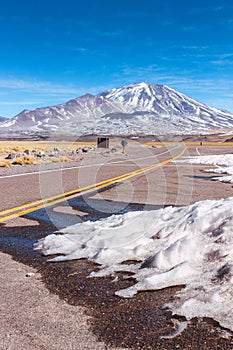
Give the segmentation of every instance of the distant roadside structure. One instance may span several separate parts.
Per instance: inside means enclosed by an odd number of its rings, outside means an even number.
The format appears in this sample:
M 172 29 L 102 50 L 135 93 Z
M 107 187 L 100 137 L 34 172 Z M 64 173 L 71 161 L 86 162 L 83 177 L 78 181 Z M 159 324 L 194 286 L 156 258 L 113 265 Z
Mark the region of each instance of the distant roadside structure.
M 121 139 L 121 144 L 123 148 L 123 153 L 125 153 L 125 148 L 128 143 L 124 138 L 122 141 Z
M 109 137 L 104 136 L 101 136 L 97 137 L 97 148 L 109 148 Z

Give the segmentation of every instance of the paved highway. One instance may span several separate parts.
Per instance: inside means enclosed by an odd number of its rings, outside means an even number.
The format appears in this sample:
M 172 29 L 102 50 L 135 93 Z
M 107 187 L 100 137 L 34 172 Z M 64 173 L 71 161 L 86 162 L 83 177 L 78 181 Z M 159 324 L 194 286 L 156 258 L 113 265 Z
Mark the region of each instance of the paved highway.
M 164 148 L 153 150 L 154 154 L 145 152 L 144 156 L 135 157 L 118 160 L 113 158 L 106 162 L 99 162 L 95 164 L 83 164 L 80 166 L 75 166 L 70 168 L 45 170 L 41 168 L 39 172 L 31 172 L 27 174 L 17 174 L 2 176 L 0 179 L 0 185 L 2 196 L 1 203 L 0 222 L 4 222 L 19 216 L 50 206 L 63 202 L 81 195 L 85 194 L 114 185 L 153 171 L 158 168 L 170 163 L 184 154 L 186 147 L 177 145 L 167 149 Z

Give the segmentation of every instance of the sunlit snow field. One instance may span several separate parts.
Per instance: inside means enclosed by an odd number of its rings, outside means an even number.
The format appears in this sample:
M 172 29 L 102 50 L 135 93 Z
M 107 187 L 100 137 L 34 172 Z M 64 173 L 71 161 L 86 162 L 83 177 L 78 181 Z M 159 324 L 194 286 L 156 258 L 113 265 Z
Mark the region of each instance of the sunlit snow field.
M 188 320 L 194 317 L 210 317 L 218 321 L 220 325 L 233 331 L 233 210 L 233 197 L 227 199 L 202 201 L 185 207 L 167 207 L 158 210 L 131 212 L 121 215 L 113 215 L 108 218 L 93 222 L 89 221 L 70 226 L 37 242 L 35 246 L 35 250 L 42 250 L 45 255 L 60 254 L 52 261 L 60 261 L 85 258 L 99 264 L 99 271 L 91 274 L 91 276 L 99 276 L 110 275 L 114 278 L 117 271 L 131 271 L 135 280 L 135 284 L 125 290 L 119 290 L 115 293 L 120 297 L 131 298 L 139 291 L 155 290 L 178 285 L 186 285 L 177 295 L 173 303 L 168 305 L 173 313 L 185 316 Z M 217 169 L 210 169 L 211 172 L 230 174 L 232 183 L 233 171 L 233 155 L 206 156 L 189 158 L 185 162 L 215 165 Z M 129 261 L 137 262 L 129 264 Z

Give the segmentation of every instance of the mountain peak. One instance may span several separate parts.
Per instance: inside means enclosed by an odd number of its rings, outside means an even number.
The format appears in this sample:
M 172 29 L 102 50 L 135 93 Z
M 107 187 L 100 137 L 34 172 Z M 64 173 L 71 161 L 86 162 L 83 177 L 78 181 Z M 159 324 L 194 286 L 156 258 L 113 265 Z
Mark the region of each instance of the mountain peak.
M 149 87 L 154 89 L 159 88 L 166 87 L 166 85 L 162 84 L 156 84 L 146 81 L 142 81 L 144 82 L 140 82 L 129 85 L 127 86 L 134 86 L 140 88 L 145 88 L 145 89 Z
M 83 98 L 87 98 L 85 99 L 92 98 L 95 96 L 89 93 L 87 93 L 82 96 L 80 97 Z
M 166 89 L 164 85 L 152 84 L 148 82 L 139 82 L 141 83 L 136 83 L 125 86 L 119 88 L 115 88 L 107 91 L 99 95 L 118 103 L 122 103 L 133 106 L 142 108 L 146 108 L 146 110 L 150 110 L 154 107 L 158 100 L 161 100 L 166 94 Z
M 132 84 L 130 85 L 135 86 L 136 86 L 140 88 L 148 88 L 146 87 L 153 85 L 149 82 L 145 81 L 146 82 L 140 82 Z

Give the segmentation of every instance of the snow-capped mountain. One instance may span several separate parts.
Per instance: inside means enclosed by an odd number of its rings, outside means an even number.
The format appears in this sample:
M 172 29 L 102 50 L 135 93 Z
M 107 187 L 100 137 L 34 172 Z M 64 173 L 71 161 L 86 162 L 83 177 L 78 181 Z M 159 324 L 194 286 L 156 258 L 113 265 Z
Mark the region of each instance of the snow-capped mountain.
M 0 123 L 4 122 L 8 119 L 7 118 L 0 116 Z
M 230 112 L 223 110 L 217 110 L 188 97 L 165 85 L 155 85 L 147 83 L 142 83 L 140 84 L 135 84 L 120 88 L 110 90 L 102 94 L 106 98 L 122 104 L 126 107 L 131 107 L 135 109 L 135 111 L 147 111 L 156 115 L 161 119 L 161 123 L 164 120 L 169 119 L 169 124 L 178 127 L 177 122 L 181 128 L 199 128 L 232 127 L 233 123 L 233 116 Z
M 219 110 L 210 107 L 184 95 L 165 85 L 157 85 L 143 82 L 109 90 L 95 96 L 88 94 L 71 100 L 66 103 L 54 106 L 34 109 L 33 111 L 25 110 L 12 119 L 0 124 L 0 132 L 9 131 L 15 132 L 26 131 L 30 133 L 45 133 L 49 134 L 53 133 L 65 135 L 103 134 L 122 135 L 133 135 L 142 134 L 149 135 L 153 134 L 196 133 L 227 129 L 233 127 L 233 115 L 229 112 L 225 110 Z

